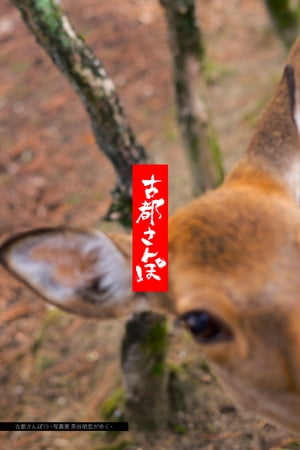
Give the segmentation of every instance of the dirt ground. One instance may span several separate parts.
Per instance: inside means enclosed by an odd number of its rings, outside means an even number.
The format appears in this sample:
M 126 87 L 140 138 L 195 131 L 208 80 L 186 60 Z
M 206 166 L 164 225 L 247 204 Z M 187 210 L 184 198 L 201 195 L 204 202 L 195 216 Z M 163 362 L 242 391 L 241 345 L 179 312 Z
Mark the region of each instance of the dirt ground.
M 0 7 L 0 126 L 1 144 L 0 177 L 1 200 L 0 221 L 1 240 L 13 232 L 40 226 L 67 225 L 108 229 L 112 226 L 100 222 L 107 209 L 115 178 L 110 164 L 96 147 L 86 114 L 75 93 L 25 28 L 16 9 L 6 0 L 2 0 Z M 103 419 L 103 403 L 120 384 L 119 351 L 125 320 L 99 322 L 86 320 L 51 309 L 1 269 L 0 276 L 0 393 L 0 421 L 95 421 Z M 169 163 L 171 211 L 190 198 L 190 183 L 176 125 L 171 79 L 170 63 L 165 24 L 158 0 L 112 0 L 105 2 L 94 0 L 62 0 L 63 5 L 76 28 L 101 59 L 117 86 L 125 108 L 140 140 L 157 163 Z M 261 0 L 199 0 L 199 16 L 206 42 L 210 72 L 209 99 L 220 139 L 226 167 L 229 168 L 246 146 L 260 111 L 270 95 L 281 70 L 285 55 L 283 47 L 273 32 Z M 169 430 L 150 436 L 130 432 L 111 437 L 99 433 L 1 432 L 0 449 L 125 449 L 134 450 L 167 449 L 261 449 L 300 448 L 300 443 L 260 419 L 238 410 L 224 394 L 207 367 L 191 338 L 170 323 L 170 361 L 176 365 L 183 365 L 186 371 L 198 384 L 188 410 L 178 414 Z

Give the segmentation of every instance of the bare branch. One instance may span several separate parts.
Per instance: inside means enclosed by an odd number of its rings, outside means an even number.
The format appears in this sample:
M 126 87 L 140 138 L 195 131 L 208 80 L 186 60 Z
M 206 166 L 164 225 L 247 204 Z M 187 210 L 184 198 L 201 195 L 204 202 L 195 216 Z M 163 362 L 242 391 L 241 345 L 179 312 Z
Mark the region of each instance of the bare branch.
M 194 195 L 202 193 L 208 189 L 214 187 L 223 180 L 223 170 L 220 152 L 215 132 L 212 125 L 208 105 L 205 99 L 206 83 L 204 72 L 204 62 L 205 54 L 201 32 L 196 20 L 194 0 L 159 0 L 165 10 L 169 31 L 170 42 L 173 58 L 173 70 L 177 108 L 177 114 L 188 159 L 192 176 Z
M 125 115 L 116 91 L 114 84 L 107 74 L 101 62 L 86 45 L 82 38 L 75 32 L 66 16 L 54 0 L 10 0 L 20 10 L 24 21 L 38 42 L 46 51 L 56 65 L 69 80 L 83 102 L 90 117 L 95 137 L 99 148 L 105 153 L 112 163 L 117 175 L 117 185 L 113 192 L 113 202 L 106 218 L 116 220 L 128 227 L 131 223 L 131 168 L 132 164 L 148 162 L 145 150 L 137 141 Z

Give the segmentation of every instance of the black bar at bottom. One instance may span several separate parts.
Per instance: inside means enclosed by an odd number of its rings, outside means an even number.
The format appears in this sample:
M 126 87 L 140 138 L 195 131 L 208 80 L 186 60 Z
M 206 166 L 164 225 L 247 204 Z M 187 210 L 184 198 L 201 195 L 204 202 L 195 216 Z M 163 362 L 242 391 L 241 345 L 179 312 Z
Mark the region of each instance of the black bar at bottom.
M 128 431 L 128 422 L 0 422 L 0 431 Z

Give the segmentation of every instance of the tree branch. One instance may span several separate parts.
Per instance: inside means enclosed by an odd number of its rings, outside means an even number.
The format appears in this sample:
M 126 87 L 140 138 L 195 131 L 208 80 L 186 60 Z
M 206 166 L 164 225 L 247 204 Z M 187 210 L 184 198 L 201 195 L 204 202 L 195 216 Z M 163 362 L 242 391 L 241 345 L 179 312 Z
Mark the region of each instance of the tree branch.
M 204 63 L 205 53 L 202 36 L 196 19 L 194 0 L 159 0 L 164 8 L 168 25 L 170 44 L 173 57 L 173 71 L 177 108 L 177 115 L 192 175 L 194 195 L 200 194 L 210 188 L 214 187 L 222 181 L 223 177 L 222 161 L 218 144 L 211 120 L 208 105 L 205 99 L 206 83 L 204 73 Z
M 169 373 L 166 361 L 168 338 L 167 324 L 165 316 L 159 314 L 147 312 L 141 312 L 141 313 L 133 315 L 126 325 L 126 332 L 122 342 L 121 359 L 125 384 L 125 403 L 127 420 L 136 428 L 141 431 L 151 431 L 164 428 L 169 418 L 172 413 L 169 409 L 169 402 L 168 381 Z
M 56 3 L 52 0 L 10 0 L 20 10 L 24 21 L 38 42 L 46 51 L 56 65 L 69 80 L 83 102 L 90 117 L 97 144 L 111 161 L 117 175 L 117 185 L 112 193 L 113 201 L 105 219 L 116 220 L 128 227 L 131 225 L 131 168 L 132 164 L 148 162 L 145 150 L 137 141 L 125 115 L 116 91 L 114 84 L 107 74 L 101 62 L 86 45 L 82 38 L 74 31 L 67 17 Z

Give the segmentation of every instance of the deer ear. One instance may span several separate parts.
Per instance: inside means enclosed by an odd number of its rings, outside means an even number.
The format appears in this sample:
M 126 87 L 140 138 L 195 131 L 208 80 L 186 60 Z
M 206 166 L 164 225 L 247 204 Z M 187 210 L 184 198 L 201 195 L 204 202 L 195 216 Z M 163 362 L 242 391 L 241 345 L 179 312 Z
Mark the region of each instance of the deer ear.
M 256 131 L 250 144 L 247 152 L 251 162 L 265 166 L 270 169 L 276 171 L 277 175 L 282 174 L 282 176 L 288 175 L 288 171 L 295 161 L 300 160 L 299 129 L 299 102 L 296 85 L 295 68 L 291 65 L 287 65 L 284 70 L 281 80 L 273 97 L 263 114 L 258 124 Z
M 120 245 L 103 233 L 94 234 L 70 229 L 42 229 L 23 234 L 10 239 L 0 248 L 0 252 L 2 264 L 19 279 L 24 282 L 46 300 L 67 311 L 90 317 L 115 317 L 130 312 L 133 308 L 132 304 L 134 295 L 131 290 L 131 263 L 128 251 L 130 245 L 129 236 L 123 252 Z
M 300 141 L 299 137 L 300 125 L 300 37 L 294 45 L 291 51 L 281 79 L 273 97 L 263 114 L 259 122 L 255 133 L 248 149 L 247 154 L 249 162 L 269 172 L 290 189 L 299 203 L 300 183 Z

